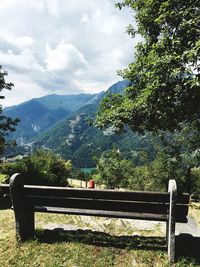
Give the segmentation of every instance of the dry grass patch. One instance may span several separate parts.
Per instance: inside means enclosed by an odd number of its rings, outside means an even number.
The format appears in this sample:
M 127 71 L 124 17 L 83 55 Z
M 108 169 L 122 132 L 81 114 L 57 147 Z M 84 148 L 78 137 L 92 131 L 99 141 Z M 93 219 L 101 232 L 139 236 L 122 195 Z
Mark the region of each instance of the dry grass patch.
M 195 203 L 193 202 L 190 206 L 189 212 L 190 216 L 194 218 L 194 219 L 200 228 L 200 203 Z

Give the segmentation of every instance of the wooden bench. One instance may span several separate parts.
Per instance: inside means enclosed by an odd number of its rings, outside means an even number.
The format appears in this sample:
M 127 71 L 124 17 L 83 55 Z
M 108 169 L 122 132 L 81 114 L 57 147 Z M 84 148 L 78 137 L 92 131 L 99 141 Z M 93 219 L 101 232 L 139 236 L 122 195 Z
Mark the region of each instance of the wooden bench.
M 122 191 L 108 190 L 84 189 L 78 189 L 62 187 L 54 187 L 40 186 L 24 185 L 22 175 L 18 174 L 14 174 L 10 180 L 10 184 L 0 185 L 0 189 L 3 195 L 12 201 L 15 216 L 17 240 L 23 241 L 34 237 L 35 228 L 34 221 L 34 212 L 57 213 L 70 214 L 118 218 L 135 219 L 157 221 L 162 221 L 166 222 L 166 237 L 169 260 L 172 263 L 175 259 L 175 226 L 176 222 L 187 222 L 187 218 L 189 202 L 189 194 L 185 193 L 181 194 L 177 194 L 177 189 L 175 180 L 170 180 L 168 191 L 163 193 L 159 192 Z

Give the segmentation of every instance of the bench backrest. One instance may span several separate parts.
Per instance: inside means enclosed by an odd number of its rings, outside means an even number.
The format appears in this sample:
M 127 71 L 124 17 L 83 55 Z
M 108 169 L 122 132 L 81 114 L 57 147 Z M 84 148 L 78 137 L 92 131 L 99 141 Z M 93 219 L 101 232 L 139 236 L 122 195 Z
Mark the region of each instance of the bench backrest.
M 94 189 L 78 189 L 62 187 L 38 186 L 34 186 L 24 185 L 22 198 L 23 198 L 25 204 L 31 207 L 40 206 L 80 209 L 109 211 L 138 213 L 145 214 L 146 219 L 151 218 L 151 214 L 158 215 L 166 215 L 162 217 L 164 222 L 166 220 L 166 216 L 169 212 L 170 193 L 166 192 L 155 192 L 133 191 L 100 190 Z M 184 193 L 182 194 L 177 194 L 176 207 L 176 221 L 180 222 L 185 220 L 188 213 L 189 198 L 189 194 Z M 9 185 L 0 185 L 1 191 L 10 198 Z M 161 216 L 159 220 L 162 220 Z

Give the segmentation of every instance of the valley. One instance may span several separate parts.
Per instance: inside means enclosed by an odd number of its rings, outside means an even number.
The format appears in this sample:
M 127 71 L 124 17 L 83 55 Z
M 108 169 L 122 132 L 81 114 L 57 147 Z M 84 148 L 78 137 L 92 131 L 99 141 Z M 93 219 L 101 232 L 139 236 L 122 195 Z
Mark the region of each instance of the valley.
M 13 107 L 5 108 L 4 113 L 8 116 L 20 118 L 20 124 L 16 127 L 16 131 L 10 134 L 9 138 L 17 141 L 17 147 L 8 149 L 4 152 L 6 157 L 12 157 L 18 154 L 26 154 L 39 148 L 50 149 L 55 153 L 60 155 L 66 160 L 70 159 L 73 163 L 75 167 L 82 168 L 88 168 L 95 167 L 95 157 L 100 156 L 101 153 L 115 147 L 120 150 L 125 158 L 131 159 L 134 153 L 143 149 L 153 156 L 152 148 L 148 137 L 141 137 L 128 131 L 120 135 L 115 133 L 115 128 L 109 127 L 104 130 L 100 130 L 90 124 L 90 120 L 94 118 L 96 112 L 103 97 L 107 94 L 114 94 L 116 93 L 123 94 L 123 90 L 131 83 L 127 80 L 123 80 L 113 85 L 106 90 L 98 94 L 62 95 L 48 95 L 44 97 L 32 99 L 29 101 Z

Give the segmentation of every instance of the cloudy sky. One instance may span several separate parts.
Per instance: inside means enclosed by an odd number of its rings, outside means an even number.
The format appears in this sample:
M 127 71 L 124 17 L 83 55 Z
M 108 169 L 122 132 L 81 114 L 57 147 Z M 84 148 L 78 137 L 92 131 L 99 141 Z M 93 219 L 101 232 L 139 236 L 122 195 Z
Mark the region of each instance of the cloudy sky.
M 133 18 L 129 10 L 126 9 L 121 11 L 114 7 L 115 0 L 33 0 L 29 1 L 25 0 L 0 0 L 0 15 L 1 19 L 0 30 L 0 64 L 8 73 L 7 80 L 12 82 L 16 85 L 13 90 L 8 92 L 3 91 L 6 98 L 3 102 L 4 107 L 20 103 L 29 99 L 53 93 L 60 94 L 91 93 L 99 92 L 106 89 L 115 82 L 121 79 L 116 73 L 117 70 L 123 68 L 133 60 L 133 49 L 138 39 L 132 39 L 125 32 L 126 26 L 132 22 Z

